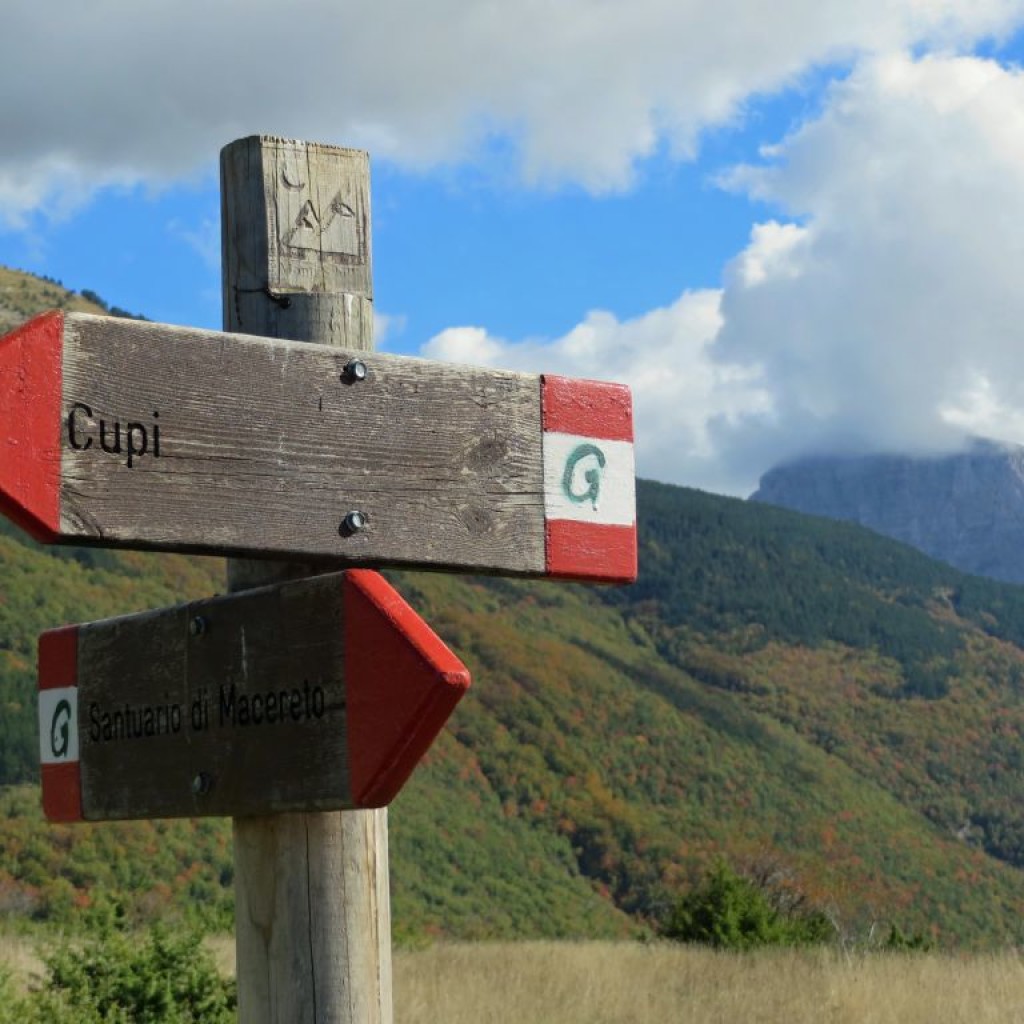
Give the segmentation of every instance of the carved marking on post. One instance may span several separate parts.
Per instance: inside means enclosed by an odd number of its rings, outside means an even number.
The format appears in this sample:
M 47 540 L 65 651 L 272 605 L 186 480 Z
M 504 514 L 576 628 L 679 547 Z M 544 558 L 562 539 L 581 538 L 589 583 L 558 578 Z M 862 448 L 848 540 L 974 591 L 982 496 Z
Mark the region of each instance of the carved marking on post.
M 339 291 L 369 295 L 370 233 L 368 175 L 365 171 L 365 157 L 348 150 L 349 163 L 331 158 L 338 151 L 325 147 L 314 150 L 300 143 L 283 140 L 265 140 L 259 155 L 271 164 L 272 172 L 266 180 L 283 184 L 284 188 L 267 190 L 266 201 L 269 289 L 272 295 Z
M 321 216 L 311 200 L 307 199 L 295 224 L 281 242 L 294 255 L 313 253 L 322 258 L 335 258 L 339 263 L 365 260 L 355 211 L 346 204 L 339 193 L 330 204 L 325 218 Z
M 286 167 L 281 169 L 281 179 L 285 186 L 292 190 L 301 190 L 307 187 L 304 180 L 300 180 L 298 174 L 293 181 L 289 176 L 289 169 Z

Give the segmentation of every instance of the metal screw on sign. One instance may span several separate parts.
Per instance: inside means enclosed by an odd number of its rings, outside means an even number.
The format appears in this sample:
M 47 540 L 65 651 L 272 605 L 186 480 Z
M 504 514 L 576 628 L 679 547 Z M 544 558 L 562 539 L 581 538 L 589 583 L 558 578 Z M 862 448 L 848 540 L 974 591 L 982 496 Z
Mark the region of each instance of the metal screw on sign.
M 205 619 L 201 616 L 195 616 L 190 620 L 189 627 L 190 636 L 197 637 L 204 635 L 207 629 L 207 624 Z
M 344 383 L 351 384 L 360 382 L 366 379 L 368 373 L 368 369 L 366 365 L 362 360 L 356 359 L 351 359 L 344 367 L 341 375 L 341 379 Z
M 366 514 L 358 510 L 352 510 L 346 514 L 339 528 L 339 533 L 344 537 L 348 537 L 353 535 L 364 529 L 367 524 L 367 518 Z
M 212 778 L 205 772 L 199 772 L 193 778 L 191 787 L 193 793 L 197 796 L 207 795 L 212 787 Z

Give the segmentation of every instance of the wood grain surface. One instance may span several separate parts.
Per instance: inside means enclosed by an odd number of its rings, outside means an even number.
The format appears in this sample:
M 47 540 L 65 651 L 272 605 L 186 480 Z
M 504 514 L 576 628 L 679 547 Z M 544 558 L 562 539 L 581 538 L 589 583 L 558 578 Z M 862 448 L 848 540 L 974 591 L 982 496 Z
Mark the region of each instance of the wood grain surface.
M 346 695 L 344 671 L 344 627 L 340 578 L 335 575 L 83 626 L 79 631 L 78 702 L 83 815 L 87 820 L 265 813 L 351 806 L 346 736 Z
M 366 379 L 347 382 L 345 368 L 357 351 L 77 315 L 65 318 L 61 530 L 67 535 L 132 546 L 301 556 L 353 563 L 398 563 L 534 574 L 544 573 L 544 511 L 539 377 L 397 357 L 362 355 Z M 364 513 L 365 527 L 347 535 L 341 525 L 353 509 Z

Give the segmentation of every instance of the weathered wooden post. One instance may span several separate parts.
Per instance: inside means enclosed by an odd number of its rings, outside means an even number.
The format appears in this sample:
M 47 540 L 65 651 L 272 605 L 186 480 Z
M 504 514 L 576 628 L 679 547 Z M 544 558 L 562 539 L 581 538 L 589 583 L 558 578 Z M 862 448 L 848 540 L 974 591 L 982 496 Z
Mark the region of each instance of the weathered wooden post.
M 242 1024 L 379 1024 L 392 1022 L 390 916 L 386 809 L 234 818 L 237 973 Z M 224 330 L 366 350 L 373 348 L 369 168 L 367 153 L 266 137 L 251 137 L 227 145 L 221 153 Z M 309 565 L 233 560 L 228 565 L 230 591 L 310 574 Z

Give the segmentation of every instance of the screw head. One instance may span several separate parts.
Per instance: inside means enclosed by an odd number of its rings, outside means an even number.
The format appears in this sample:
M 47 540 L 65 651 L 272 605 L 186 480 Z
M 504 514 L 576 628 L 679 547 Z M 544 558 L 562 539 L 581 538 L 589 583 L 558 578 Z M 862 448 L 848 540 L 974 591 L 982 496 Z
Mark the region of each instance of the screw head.
M 342 536 L 350 536 L 364 529 L 368 521 L 365 513 L 359 510 L 352 510 L 347 513 L 341 523 L 339 530 Z
M 194 777 L 192 781 L 191 788 L 194 795 L 199 796 L 206 795 L 212 787 L 212 778 L 208 773 L 200 771 Z
M 196 637 L 202 636 L 206 632 L 207 626 L 206 620 L 201 616 L 195 616 L 190 620 L 189 627 L 189 632 L 191 636 Z
M 366 379 L 368 373 L 368 369 L 366 365 L 362 360 L 356 359 L 352 359 L 344 366 L 341 377 L 342 381 L 350 384 L 360 382 Z

